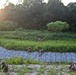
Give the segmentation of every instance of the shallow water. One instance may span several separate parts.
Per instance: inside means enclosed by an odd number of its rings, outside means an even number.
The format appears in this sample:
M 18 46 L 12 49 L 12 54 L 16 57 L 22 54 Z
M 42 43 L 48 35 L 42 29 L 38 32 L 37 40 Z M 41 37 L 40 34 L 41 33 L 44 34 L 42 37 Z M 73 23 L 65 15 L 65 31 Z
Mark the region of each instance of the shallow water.
M 67 53 L 69 52 L 65 53 L 51 52 L 46 52 L 42 53 L 36 52 L 32 52 L 30 53 L 26 51 L 19 51 L 21 50 L 17 51 L 13 50 L 8 50 L 2 47 L 0 47 L 0 57 L 1 59 L 8 58 L 17 57 L 21 57 L 25 59 L 29 58 L 34 59 L 41 61 L 48 62 L 55 62 L 53 61 L 58 62 L 71 62 L 76 61 L 76 53 Z

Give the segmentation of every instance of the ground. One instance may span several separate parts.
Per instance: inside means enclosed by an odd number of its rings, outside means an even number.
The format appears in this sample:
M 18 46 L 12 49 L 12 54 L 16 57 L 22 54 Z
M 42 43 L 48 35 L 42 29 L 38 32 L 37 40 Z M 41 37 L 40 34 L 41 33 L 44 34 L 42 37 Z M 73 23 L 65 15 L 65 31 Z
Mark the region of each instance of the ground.
M 69 65 L 35 65 L 29 64 L 31 65 L 9 65 L 9 72 L 7 73 L 2 73 L 2 72 L 1 70 L 0 75 L 76 75 L 74 73 L 70 74 L 72 73 L 68 71 L 70 70 L 68 69 Z

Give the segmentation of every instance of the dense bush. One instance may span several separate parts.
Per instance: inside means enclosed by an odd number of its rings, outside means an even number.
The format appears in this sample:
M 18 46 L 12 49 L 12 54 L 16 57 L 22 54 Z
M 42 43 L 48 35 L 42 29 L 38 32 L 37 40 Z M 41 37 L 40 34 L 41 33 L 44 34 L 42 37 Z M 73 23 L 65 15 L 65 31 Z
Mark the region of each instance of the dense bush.
M 48 28 L 48 30 L 55 32 L 62 32 L 60 31 L 65 30 L 69 28 L 69 24 L 68 24 L 65 22 L 59 21 L 55 21 L 57 22 L 52 22 L 47 24 Z
M 0 21 L 0 31 L 5 31 L 12 30 L 16 30 L 18 26 L 16 22 L 10 21 Z

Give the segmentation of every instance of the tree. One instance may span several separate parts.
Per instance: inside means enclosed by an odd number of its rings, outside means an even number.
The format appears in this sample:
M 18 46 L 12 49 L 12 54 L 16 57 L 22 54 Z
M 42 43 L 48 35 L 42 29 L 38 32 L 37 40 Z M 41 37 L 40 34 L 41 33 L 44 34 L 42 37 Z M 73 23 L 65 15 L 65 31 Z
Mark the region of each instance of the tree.
M 30 11 L 30 16 L 32 19 L 31 26 L 35 29 L 43 29 L 45 26 L 45 16 L 46 8 L 46 4 L 41 1 L 43 0 L 35 0 L 35 2 L 34 2 L 32 7 L 30 8 L 29 13 Z
M 0 21 L 0 31 L 9 31 L 16 30 L 18 27 L 17 23 L 12 21 Z
M 48 30 L 52 31 L 53 32 L 62 32 L 60 31 L 65 30 L 69 28 L 69 24 L 68 24 L 65 22 L 59 21 L 55 21 L 57 22 L 52 22 L 47 24 L 48 28 Z
M 46 29 L 46 24 L 50 22 L 61 21 L 66 22 L 70 25 L 69 30 L 70 30 L 76 27 L 76 3 L 69 3 L 68 6 L 64 6 L 62 2 L 60 1 L 62 0 L 49 0 L 48 3 L 44 3 L 44 0 L 19 0 L 18 4 L 16 5 L 13 4 L 9 2 L 11 0 L 6 0 L 5 7 L 5 8 L 0 10 L 0 22 L 1 20 L 4 21 L 8 20 L 12 21 L 17 22 L 17 24 L 21 27 L 25 28 L 26 29 Z M 21 3 L 23 4 L 20 4 Z
M 49 23 L 50 22 L 54 22 L 59 20 L 62 21 L 66 21 L 66 23 L 69 17 L 69 11 L 67 7 L 63 5 L 64 4 L 60 1 L 62 0 L 49 0 L 48 4 L 47 5 L 47 22 Z
M 70 16 L 68 21 L 70 25 L 70 30 L 75 31 L 76 31 L 76 2 L 74 3 L 70 3 L 67 5 L 67 9 L 68 8 L 70 12 Z

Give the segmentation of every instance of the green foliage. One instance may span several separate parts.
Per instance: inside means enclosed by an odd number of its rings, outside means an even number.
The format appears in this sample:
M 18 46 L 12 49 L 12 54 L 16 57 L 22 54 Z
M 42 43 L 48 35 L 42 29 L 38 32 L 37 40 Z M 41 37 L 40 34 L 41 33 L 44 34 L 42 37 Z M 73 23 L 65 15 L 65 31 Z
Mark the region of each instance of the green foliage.
M 23 29 L 24 28 L 20 27 L 15 31 L 22 31 Z
M 69 66 L 67 66 L 71 64 L 69 63 L 68 65 L 67 62 L 63 63 L 64 64 L 60 63 L 59 64 L 55 62 L 53 63 L 47 64 L 49 63 L 37 64 L 39 63 L 35 64 L 31 64 L 33 63 L 27 64 L 22 63 L 22 65 L 17 64 L 13 64 L 13 63 L 12 61 L 11 66 L 7 61 L 8 60 L 10 62 L 12 59 L 19 60 L 19 58 L 13 58 L 11 59 L 6 59 L 6 62 L 8 65 L 9 71 L 11 75 L 13 73 L 11 72 L 16 73 L 19 75 L 27 75 L 28 73 L 28 75 L 32 74 L 43 75 L 66 75 L 64 74 L 69 75 L 76 75 L 76 71 L 69 72 Z M 7 75 L 1 71 L 3 69 L 0 69 L 1 75 Z M 27 61 L 25 59 L 22 60 Z M 32 59 L 31 61 L 33 61 Z M 20 59 L 21 59 L 21 58 L 20 57 Z M 1 68 L 1 67 L 0 66 L 0 68 Z
M 74 33 L 66 33 L 68 32 L 64 33 L 63 32 L 56 34 L 57 33 L 52 33 L 48 31 L 44 31 L 32 30 L 18 30 L 20 31 L 17 30 L 15 31 L 0 31 L 0 38 L 10 39 L 14 39 L 17 40 L 15 39 L 20 40 L 27 40 L 38 41 L 38 38 L 41 38 L 41 41 L 50 40 L 64 40 L 71 39 L 69 40 L 74 39 L 76 38 L 76 34 Z
M 52 22 L 47 24 L 48 28 L 48 30 L 55 32 L 62 32 L 60 31 L 65 30 L 69 28 L 69 24 L 68 24 L 65 22 L 59 21 L 55 21 L 57 22 Z
M 38 60 L 34 60 L 29 58 L 30 59 L 25 59 L 18 57 L 12 57 L 14 58 L 5 59 L 7 64 L 13 64 L 17 65 L 26 64 L 43 64 L 43 62 L 39 62 Z
M 70 71 L 70 75 L 76 75 L 76 71 L 72 71 L 71 73 Z
M 28 58 L 25 62 L 25 64 L 39 64 L 41 63 L 37 60 L 33 60 L 29 58 L 29 60 Z
M 14 57 L 15 58 L 6 59 L 6 62 L 9 64 L 13 64 L 17 65 L 20 64 L 24 64 L 24 60 L 22 58 Z
M 42 33 L 42 31 L 32 30 L 26 30 L 22 31 L 0 31 L 0 46 L 4 47 L 8 49 L 20 50 L 24 50 L 28 51 L 28 48 L 31 48 L 31 51 L 40 51 L 38 50 L 43 49 L 43 51 L 49 51 L 56 52 L 54 51 L 59 52 L 76 52 L 76 43 L 75 45 L 76 39 L 76 34 L 74 33 L 62 33 L 62 32 L 57 34 L 57 36 L 55 33 L 51 33 L 47 31 L 43 31 Z M 41 40 L 38 40 L 38 38 L 41 38 Z
M 43 51 L 47 51 L 56 52 L 76 52 L 76 42 L 75 44 L 76 40 L 53 40 L 41 41 L 37 41 L 23 40 L 19 40 L 5 39 L 0 39 L 0 46 L 4 47 L 8 49 L 21 50 L 27 50 L 28 47 L 31 47 L 32 49 L 32 51 L 40 51 L 38 50 L 43 49 Z M 8 44 L 8 42 L 9 42 L 9 43 Z
M 0 21 L 0 31 L 7 31 L 11 30 L 9 31 L 15 30 L 19 27 L 18 26 L 16 22 L 10 21 Z
M 75 7 L 76 3 L 70 3 L 66 6 L 65 7 L 61 0 L 48 0 L 48 3 L 44 3 L 43 1 L 45 0 L 19 0 L 19 3 L 16 5 L 15 5 L 11 3 L 8 2 L 10 1 L 8 0 L 7 0 L 6 4 L 8 3 L 10 3 L 6 6 L 5 7 L 5 8 L 1 10 L 0 11 L 0 21 L 4 21 L 8 20 L 12 21 L 17 22 L 19 27 L 22 27 L 28 29 L 46 29 L 46 24 L 50 22 L 61 21 L 63 21 L 69 23 L 70 26 L 69 31 L 74 29 L 71 29 L 75 27 L 76 27 L 76 5 Z M 20 3 L 21 1 L 22 3 L 22 4 Z M 75 29 L 74 31 L 76 31 Z

